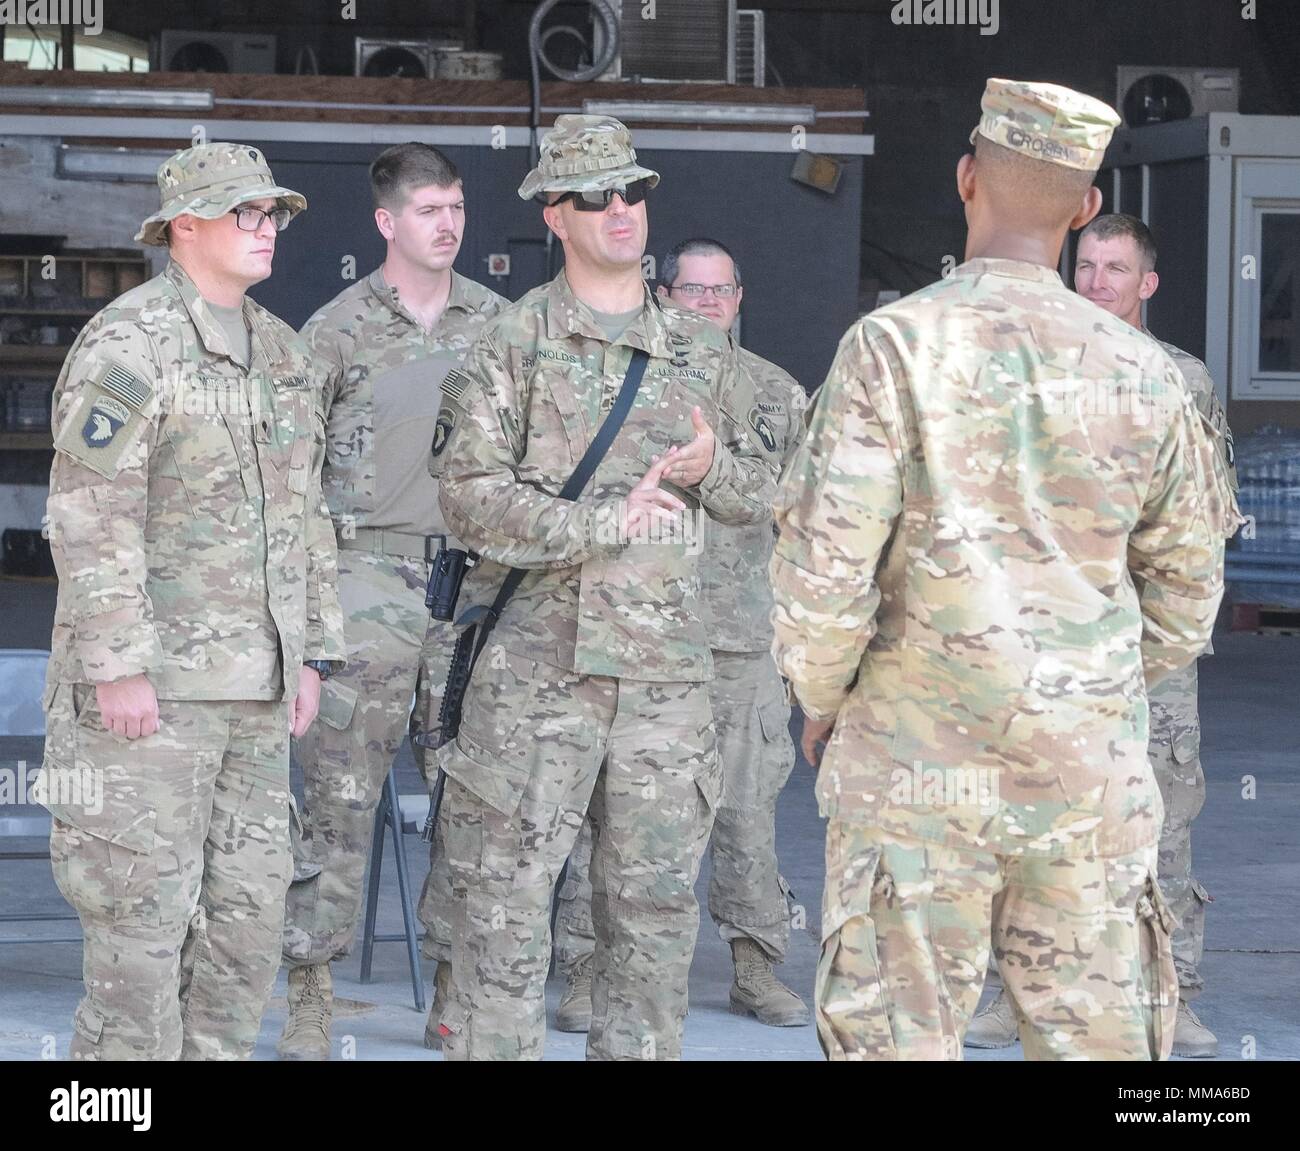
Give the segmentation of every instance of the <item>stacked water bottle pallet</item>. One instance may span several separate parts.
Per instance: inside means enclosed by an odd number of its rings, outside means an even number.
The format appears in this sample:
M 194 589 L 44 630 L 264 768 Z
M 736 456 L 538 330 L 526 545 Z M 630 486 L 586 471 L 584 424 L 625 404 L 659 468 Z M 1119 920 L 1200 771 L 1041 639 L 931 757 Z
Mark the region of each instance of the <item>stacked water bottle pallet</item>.
M 1286 607 L 1278 605 L 1247 603 L 1233 603 L 1232 608 L 1232 627 L 1234 631 L 1249 631 L 1258 634 L 1281 635 L 1300 635 L 1300 609 Z
M 1300 430 L 1266 427 L 1238 442 L 1236 454 L 1240 508 L 1248 521 L 1228 547 L 1226 572 L 1233 609 L 1233 628 L 1278 633 L 1300 632 Z

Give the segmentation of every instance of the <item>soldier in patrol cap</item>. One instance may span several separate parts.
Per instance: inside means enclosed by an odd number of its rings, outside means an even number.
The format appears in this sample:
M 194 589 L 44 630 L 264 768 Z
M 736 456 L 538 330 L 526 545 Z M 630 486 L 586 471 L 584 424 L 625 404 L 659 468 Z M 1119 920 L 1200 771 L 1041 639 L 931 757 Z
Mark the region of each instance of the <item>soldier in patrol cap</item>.
M 541 143 L 540 160 L 519 189 L 521 197 L 545 196 L 544 219 L 565 249 L 565 270 L 487 323 L 465 363 L 463 380 L 444 384 L 443 416 L 448 431 L 430 458 L 448 528 L 484 559 L 467 578 L 462 603 L 489 603 L 511 566 L 527 572 L 473 669 L 458 737 L 439 753 L 448 778 L 440 816 L 455 896 L 451 996 L 438 1025 L 447 1059 L 540 1058 L 545 1030 L 544 986 L 551 955 L 549 919 L 555 881 L 589 810 L 593 824 L 594 991 L 588 1057 L 600 1059 L 678 1059 L 698 913 L 693 888 L 722 787 L 707 685 L 713 671 L 699 600 L 698 508 L 725 524 L 763 523 L 774 495 L 777 458 L 749 428 L 755 396 L 723 334 L 695 314 L 660 304 L 642 280 L 647 194 L 659 176 L 638 164 L 625 126 L 604 116 L 562 116 Z M 623 425 L 578 500 L 558 498 L 616 401 L 637 351 L 648 357 L 644 377 Z
M 783 962 L 789 938 L 788 890 L 778 870 L 775 828 L 777 799 L 795 764 L 795 750 L 788 728 L 790 709 L 771 652 L 771 590 L 767 572 L 774 540 L 771 522 L 731 528 L 706 520 L 702 602 L 714 669 L 709 691 L 725 782 L 710 844 L 709 912 L 732 950 L 734 977 L 729 993 L 730 1010 L 772 1026 L 800 1026 L 810 1022 L 806 1005 L 773 973 L 773 963 Z M 591 852 L 590 824 L 585 824 L 559 893 L 555 930 L 556 967 L 566 978 L 566 989 L 555 1017 L 561 1031 L 587 1031 L 591 1015 L 591 961 L 594 948 L 589 871 Z M 739 269 L 729 248 L 713 238 L 694 238 L 675 244 L 660 264 L 659 296 L 699 314 L 729 334 L 744 298 Z M 732 342 L 742 370 L 755 386 L 756 406 L 749 414 L 750 429 L 784 460 L 792 454 L 802 432 L 807 397 L 803 389 L 783 368 Z
M 277 185 L 261 153 L 253 147 L 216 142 L 178 152 L 160 168 L 161 210 L 146 220 L 136 240 L 169 247 L 171 260 L 162 274 L 119 297 L 89 321 L 67 357 L 53 399 L 54 458 L 48 510 L 59 588 L 46 695 L 47 739 L 41 782 L 52 815 L 51 856 L 56 883 L 82 920 L 85 994 L 74 1016 L 74 1059 L 246 1058 L 251 1054 L 279 963 L 285 892 L 290 880 L 289 739 L 306 731 L 317 712 L 321 676 L 344 661 L 334 538 L 319 482 L 325 431 L 307 350 L 293 331 L 244 294 L 270 274 L 278 234 L 305 205 L 302 195 Z M 67 780 L 95 780 L 99 794 L 77 796 Z
M 434 722 L 455 637 L 452 624 L 430 619 L 423 594 L 435 553 L 450 544 L 427 463 L 439 413 L 441 381 L 461 363 L 483 324 L 507 302 L 500 295 L 453 271 L 466 220 L 465 191 L 455 165 L 435 147 L 413 141 L 384 150 L 370 167 L 375 222 L 388 247 L 383 265 L 342 291 L 309 319 L 302 333 L 321 368 L 327 446 L 322 483 L 337 529 L 340 589 L 349 646 L 348 668 L 322 685 L 320 720 L 298 744 L 304 775 L 303 834 L 286 916 L 284 958 L 289 970 L 289 1015 L 277 1050 L 284 1059 L 328 1058 L 333 999 L 330 961 L 351 949 L 377 805 L 390 767 L 410 725 L 416 738 Z M 434 886 L 447 878 L 437 841 L 423 906 L 437 907 Z M 450 942 L 431 911 L 425 952 Z M 446 971 L 434 977 L 445 996 Z
M 988 967 L 990 940 L 1030 1058 L 1167 1059 L 1178 1001 L 1170 937 L 1174 922 L 1155 879 L 1163 803 L 1147 754 L 1146 688 L 1192 662 L 1208 640 L 1222 592 L 1223 533 L 1231 515 L 1214 482 L 1214 447 L 1172 360 L 1156 342 L 1071 292 L 1055 272 L 1065 235 L 1094 217 L 1101 199 L 1092 182 L 1118 117 L 1107 105 L 1058 85 L 989 80 L 973 154 L 961 158 L 956 177 L 968 224 L 966 259 L 948 278 L 867 316 L 847 332 L 778 494 L 774 618 L 781 661 L 805 713 L 803 748 L 820 766 L 817 795 L 828 822 L 826 883 L 816 1005 L 820 1041 L 831 1059 L 956 1059 Z
M 1168 676 L 1149 692 L 1150 721 L 1149 754 L 1166 811 L 1159 846 L 1159 883 L 1178 924 L 1172 944 L 1179 985 L 1179 1007 L 1172 1054 L 1206 1059 L 1217 1054 L 1217 1040 L 1189 1005 L 1205 987 L 1198 969 L 1203 951 L 1205 890 L 1191 873 L 1191 824 L 1205 802 L 1205 779 L 1200 760 L 1200 727 L 1197 698 L 1197 661 Z M 1074 278 L 1076 291 L 1108 312 L 1150 335 L 1143 323 L 1142 306 L 1158 290 L 1157 249 L 1149 228 L 1138 218 L 1124 214 L 1099 215 L 1080 233 Z M 1215 432 L 1215 477 L 1221 497 L 1233 513 L 1230 521 L 1233 533 L 1241 520 L 1236 505 L 1237 482 L 1232 452 L 1232 435 L 1205 364 L 1168 342 L 1158 341 L 1177 365 L 1199 411 Z M 993 1048 L 1009 1046 L 1018 1038 L 1016 1016 L 1005 994 L 1001 992 L 975 1017 L 966 1036 L 966 1045 Z M 1209 643 L 1201 657 L 1213 653 Z

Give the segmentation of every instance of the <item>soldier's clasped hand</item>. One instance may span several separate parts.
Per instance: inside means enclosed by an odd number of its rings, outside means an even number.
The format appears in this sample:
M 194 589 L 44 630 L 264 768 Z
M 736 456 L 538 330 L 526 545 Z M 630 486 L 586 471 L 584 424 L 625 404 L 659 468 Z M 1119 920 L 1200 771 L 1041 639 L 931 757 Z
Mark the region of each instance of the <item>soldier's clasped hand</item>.
M 656 457 L 650 468 L 629 494 L 626 500 L 626 534 L 632 538 L 652 522 L 668 522 L 674 520 L 685 508 L 683 501 L 658 487 L 660 482 L 675 459 L 671 452 L 661 457 Z
M 692 421 L 696 434 L 695 439 L 685 446 L 673 446 L 664 458 L 668 464 L 663 476 L 685 489 L 698 485 L 708 473 L 712 465 L 716 439 L 714 432 L 703 416 L 701 408 L 697 406 L 692 409 Z

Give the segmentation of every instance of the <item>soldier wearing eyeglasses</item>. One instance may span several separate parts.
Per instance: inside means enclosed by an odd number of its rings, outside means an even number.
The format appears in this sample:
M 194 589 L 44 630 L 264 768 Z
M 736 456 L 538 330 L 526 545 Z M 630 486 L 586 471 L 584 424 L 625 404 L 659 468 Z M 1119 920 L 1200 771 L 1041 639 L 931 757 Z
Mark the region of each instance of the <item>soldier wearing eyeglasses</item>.
M 797 1026 L 809 1023 L 808 1010 L 798 995 L 777 979 L 772 966 L 784 960 L 789 938 L 786 886 L 778 870 L 775 829 L 776 802 L 796 762 L 785 691 L 772 655 L 772 593 L 767 571 L 775 537 L 771 519 L 734 528 L 710 521 L 706 524 L 702 604 L 715 672 L 709 688 L 725 785 L 710 844 L 709 912 L 733 954 L 734 979 L 728 996 L 731 1010 L 771 1026 Z M 587 1031 L 591 1017 L 591 964 L 594 941 L 591 914 L 589 823 L 571 854 L 556 919 L 556 964 L 566 977 L 566 990 L 557 1010 L 557 1026 L 564 1031 Z M 680 242 L 667 253 L 659 269 L 659 296 L 702 316 L 723 332 L 731 332 L 743 299 L 740 271 L 730 250 L 716 239 L 698 238 Z M 805 390 L 783 369 L 732 342 L 741 367 L 755 389 L 755 404 L 746 416 L 749 430 L 784 461 L 791 455 L 800 437 L 807 400 Z
M 50 846 L 55 882 L 79 915 L 84 935 L 84 996 L 76 1010 L 71 1055 L 78 1059 L 246 1058 L 251 1055 L 279 964 L 285 895 L 290 879 L 289 740 L 306 732 L 317 711 L 321 676 L 344 663 L 334 535 L 320 488 L 324 428 L 307 349 L 292 329 L 245 296 L 246 289 L 270 276 L 278 232 L 307 205 L 302 195 L 277 185 L 257 148 L 219 142 L 177 152 L 158 171 L 162 208 L 144 222 L 136 240 L 169 248 L 171 259 L 163 273 L 113 301 L 87 324 L 65 362 L 53 396 L 54 459 L 48 505 L 51 545 L 60 581 L 46 694 L 47 738 L 40 786 L 54 818 Z
M 649 292 L 640 272 L 647 232 L 645 196 L 660 177 L 637 163 L 627 128 L 608 117 L 562 116 L 541 143 L 539 163 L 519 188 L 521 198 L 545 197 L 544 221 L 565 248 L 565 270 L 487 323 L 454 386 L 446 384 L 431 463 L 448 528 L 484 559 L 467 578 L 461 605 L 490 603 L 510 567 L 527 571 L 472 672 L 458 736 L 439 755 L 448 778 L 440 816 L 454 895 L 451 994 L 439 1025 L 448 1059 L 540 1058 L 545 1030 L 544 986 L 551 955 L 549 920 L 555 881 L 589 811 L 593 825 L 594 986 L 589 1059 L 671 1059 L 679 1057 L 698 914 L 693 888 L 723 786 L 707 685 L 714 672 L 700 597 L 699 508 L 723 524 L 758 524 L 769 517 L 779 456 L 767 448 L 747 420 L 756 398 L 724 335 L 700 316 L 665 305 Z M 558 496 L 616 402 L 635 350 L 649 357 L 633 406 L 581 496 L 572 502 Z

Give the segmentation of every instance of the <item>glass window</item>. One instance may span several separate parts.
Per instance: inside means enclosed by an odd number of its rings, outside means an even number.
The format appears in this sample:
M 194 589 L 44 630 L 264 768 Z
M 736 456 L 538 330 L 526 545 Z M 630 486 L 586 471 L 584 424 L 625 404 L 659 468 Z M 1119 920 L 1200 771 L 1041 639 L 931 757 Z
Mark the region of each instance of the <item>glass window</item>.
M 1265 212 L 1261 219 L 1259 369 L 1266 372 L 1300 373 L 1300 212 Z

